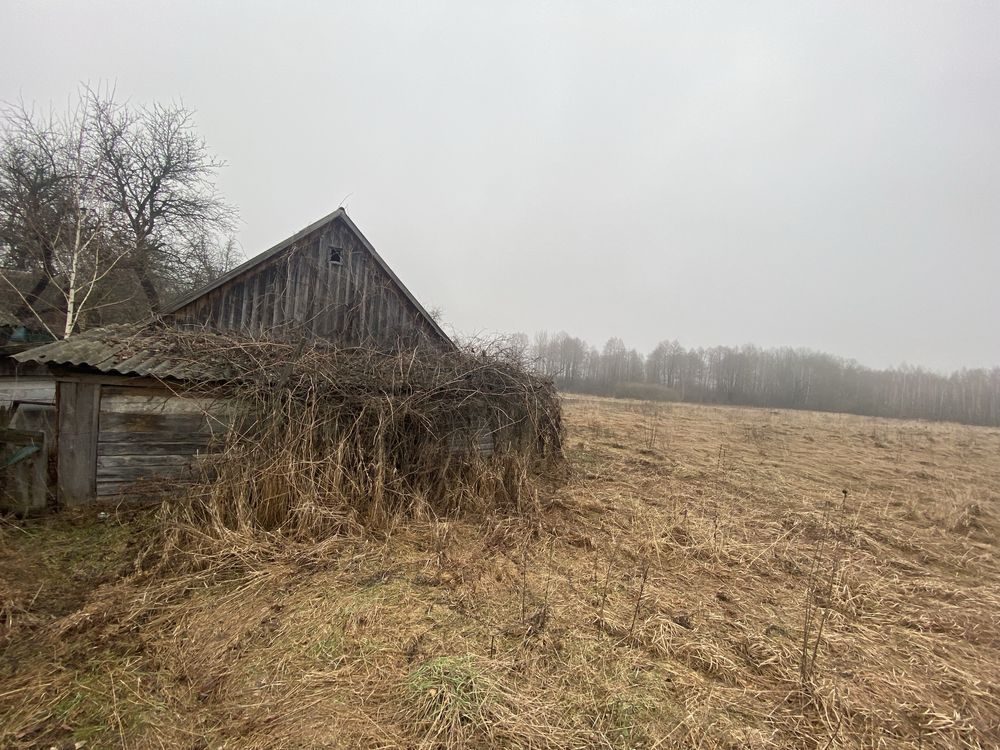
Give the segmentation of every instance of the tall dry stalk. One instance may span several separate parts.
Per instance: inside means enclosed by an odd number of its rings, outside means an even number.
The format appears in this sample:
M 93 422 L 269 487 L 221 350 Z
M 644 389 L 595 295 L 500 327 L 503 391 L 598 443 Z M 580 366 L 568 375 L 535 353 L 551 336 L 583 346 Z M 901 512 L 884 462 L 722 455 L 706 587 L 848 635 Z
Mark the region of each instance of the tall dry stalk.
M 840 533 L 833 529 L 829 509 L 824 513 L 822 527 L 824 531 L 823 537 L 814 545 L 807 582 L 803 618 L 802 635 L 799 651 L 799 674 L 801 687 L 808 687 L 811 683 L 823 634 L 830 612 L 834 587 L 842 561 Z M 830 538 L 831 534 L 836 537 L 831 545 Z M 844 495 L 846 503 L 847 493 L 845 489 Z

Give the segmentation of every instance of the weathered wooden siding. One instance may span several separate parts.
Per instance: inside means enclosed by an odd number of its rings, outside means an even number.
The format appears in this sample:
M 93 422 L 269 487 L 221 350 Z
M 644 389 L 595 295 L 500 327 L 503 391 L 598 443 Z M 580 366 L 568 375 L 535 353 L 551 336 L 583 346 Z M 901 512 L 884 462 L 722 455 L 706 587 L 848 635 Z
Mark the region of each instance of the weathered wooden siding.
M 58 485 L 57 492 L 61 503 L 66 506 L 80 505 L 91 501 L 95 493 L 95 472 L 97 441 L 98 412 L 100 400 L 100 384 L 95 382 L 57 381 L 57 429 L 58 451 L 57 467 Z
M 251 334 L 271 332 L 281 335 L 304 334 L 346 345 L 369 343 L 388 348 L 436 342 L 441 339 L 420 311 L 404 296 L 350 228 L 340 221 L 334 221 L 307 235 L 283 252 L 212 290 L 175 311 L 172 318 L 179 323 L 204 325 L 220 330 Z M 331 252 L 339 250 L 340 263 L 331 262 Z
M 21 502 L 16 504 L 20 508 L 13 508 L 21 512 L 30 512 L 43 509 L 47 503 L 50 475 L 50 463 L 54 472 L 54 460 L 56 456 L 56 410 L 54 404 L 19 403 L 9 420 L 7 427 L 14 430 L 28 431 L 42 436 L 42 451 L 31 457 L 31 465 L 25 466 L 16 463 L 13 480 L 15 493 L 20 493 Z M 0 475 L 0 486 L 5 482 Z
M 160 477 L 171 479 L 192 477 L 198 456 L 206 453 L 226 429 L 225 408 L 217 402 L 178 396 L 165 387 L 124 385 L 129 379 L 110 376 L 105 382 L 98 378 L 58 380 L 58 453 L 57 466 L 59 499 L 65 505 L 76 505 L 121 494 L 135 481 Z
M 9 406 L 15 401 L 24 401 L 53 404 L 55 400 L 55 380 L 51 377 L 12 377 L 8 378 L 0 378 L 0 408 Z
M 105 497 L 121 494 L 133 482 L 154 477 L 177 479 L 193 477 L 197 456 L 206 452 L 226 426 L 218 405 L 206 400 L 181 397 L 161 388 L 105 385 L 101 389 L 95 470 L 96 496 Z
M 23 514 L 43 510 L 46 504 L 47 488 L 48 438 L 43 430 L 25 430 L 23 424 L 14 424 L 9 428 L 0 427 L 0 510 Z

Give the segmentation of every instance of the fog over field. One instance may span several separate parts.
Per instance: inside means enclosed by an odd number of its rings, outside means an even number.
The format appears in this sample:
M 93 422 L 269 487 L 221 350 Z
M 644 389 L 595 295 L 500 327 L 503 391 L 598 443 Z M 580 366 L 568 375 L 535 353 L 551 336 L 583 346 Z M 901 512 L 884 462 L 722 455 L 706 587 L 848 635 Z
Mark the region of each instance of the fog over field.
M 0 747 L 492 750 L 985 750 L 1000 736 L 1000 2 L 996 0 L 736 0 L 465 2 L 0 0 L 0 521 Z
M 228 166 L 220 176 L 219 190 L 240 207 L 243 251 L 251 256 L 343 204 L 421 302 L 443 309 L 446 322 L 461 332 L 563 330 L 597 343 L 618 335 L 645 353 L 667 338 L 689 345 L 806 346 L 881 367 L 907 362 L 943 370 L 999 364 L 1000 272 L 1000 4 L 982 2 L 585 3 L 314 3 L 180 2 L 142 6 L 121 2 L 0 2 L 5 39 L 0 49 L 0 99 L 61 108 L 79 83 L 115 82 L 119 98 L 137 102 L 180 100 L 197 111 L 197 129 Z

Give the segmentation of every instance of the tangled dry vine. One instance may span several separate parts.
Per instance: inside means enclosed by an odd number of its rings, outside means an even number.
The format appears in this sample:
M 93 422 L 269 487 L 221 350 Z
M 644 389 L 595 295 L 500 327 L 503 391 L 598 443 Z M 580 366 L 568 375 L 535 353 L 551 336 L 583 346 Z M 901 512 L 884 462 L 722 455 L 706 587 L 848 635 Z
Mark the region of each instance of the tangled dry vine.
M 366 347 L 343 348 L 312 341 L 293 343 L 264 339 L 241 339 L 199 330 L 157 329 L 155 354 L 212 375 L 174 386 L 180 396 L 200 399 L 211 422 L 220 428 L 213 449 L 201 459 L 197 482 L 183 498 L 168 504 L 171 512 L 205 535 L 244 534 L 314 539 L 360 527 L 382 527 L 401 517 L 442 517 L 465 511 L 499 510 L 524 514 L 537 502 L 536 477 L 561 459 L 563 430 L 559 398 L 551 382 L 529 373 L 510 350 L 498 345 L 451 351 L 419 350 L 388 352 Z M 137 334 L 136 345 L 149 346 L 148 332 Z

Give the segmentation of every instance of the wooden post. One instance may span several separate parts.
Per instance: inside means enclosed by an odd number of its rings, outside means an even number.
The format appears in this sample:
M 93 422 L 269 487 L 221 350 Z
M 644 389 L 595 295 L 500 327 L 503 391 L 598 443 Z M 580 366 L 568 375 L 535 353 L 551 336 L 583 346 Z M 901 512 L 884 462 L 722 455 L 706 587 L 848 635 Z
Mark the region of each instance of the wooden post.
M 96 493 L 97 442 L 98 438 L 100 394 L 101 384 L 59 380 L 57 384 L 57 425 L 57 484 L 59 501 L 65 506 L 74 506 L 92 502 Z

